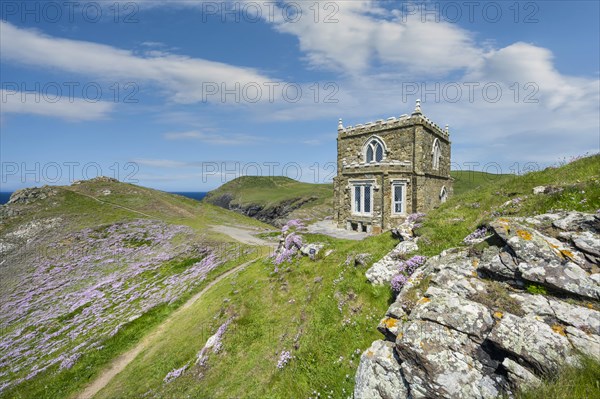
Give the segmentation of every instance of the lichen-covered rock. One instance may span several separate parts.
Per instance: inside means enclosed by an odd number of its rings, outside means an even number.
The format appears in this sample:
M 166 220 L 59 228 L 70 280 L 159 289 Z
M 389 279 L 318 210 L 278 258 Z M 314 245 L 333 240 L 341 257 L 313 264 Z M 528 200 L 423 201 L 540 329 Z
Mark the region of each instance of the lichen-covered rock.
M 407 390 L 406 383 L 402 375 L 401 367 L 394 352 L 394 345 L 390 342 L 378 340 L 373 343 L 362 355 L 356 376 L 354 394 L 354 399 L 405 399 L 410 398 Z
M 409 318 L 412 320 L 418 319 L 431 321 L 468 335 L 469 337 L 477 342 L 482 342 L 492 328 L 494 323 L 490 310 L 483 305 L 476 302 L 471 301 L 449 292 L 444 292 L 440 289 L 432 287 L 427 292 L 427 296 L 432 297 L 421 299 L 422 305 L 414 309 Z
M 585 332 L 580 329 L 570 326 L 566 326 L 565 331 L 566 335 L 569 340 L 574 348 L 587 355 L 594 358 L 600 362 L 600 336 L 596 334 L 592 334 L 588 332 Z M 598 330 L 595 331 L 598 333 Z
M 494 327 L 489 335 L 488 340 L 503 350 L 525 361 L 541 373 L 557 371 L 558 366 L 565 361 L 575 364 L 574 354 L 572 346 L 561 330 L 553 329 L 547 324 L 534 317 L 519 317 L 508 313 L 503 315 L 501 319 Z
M 381 378 L 387 389 L 369 391 L 360 397 L 395 397 L 388 378 L 401 376 L 405 384 L 397 391 L 412 398 L 493 398 L 500 396 L 513 397 L 518 388 L 538 386 L 543 375 L 557 371 L 564 364 L 578 364 L 578 352 L 600 359 L 600 314 L 599 310 L 600 276 L 597 266 L 591 263 L 600 231 L 597 227 L 598 218 L 594 215 L 561 212 L 524 218 L 502 218 L 490 224 L 496 234 L 486 241 L 488 248 L 452 249 L 430 258 L 406 282 L 377 328 L 391 345 L 395 344 L 397 366 L 385 365 L 391 371 L 389 376 L 372 372 L 369 378 Z M 361 369 L 361 390 L 365 387 L 365 370 Z M 378 386 L 376 381 L 369 380 L 369 387 Z
M 509 358 L 505 358 L 502 363 L 502 365 L 505 369 L 507 371 L 508 379 L 514 388 L 535 388 L 541 384 L 541 380 L 534 374 L 524 367 Z
M 394 276 L 398 273 L 399 260 L 401 255 L 416 251 L 418 250 L 418 246 L 416 242 L 411 240 L 412 241 L 402 241 L 389 253 L 367 270 L 366 275 L 367 279 L 373 284 L 378 285 L 389 284 Z
M 499 237 L 504 240 L 513 252 L 517 265 L 515 274 L 525 280 L 545 285 L 551 288 L 594 299 L 600 299 L 600 287 L 589 274 L 580 266 L 585 262 L 583 256 L 575 249 L 566 245 L 561 245 L 555 240 L 540 233 L 513 220 L 501 218 L 490 224 Z M 552 222 L 565 227 L 574 224 L 578 227 L 585 226 L 589 218 L 580 215 L 571 219 L 567 217 Z M 497 271 L 506 277 L 507 270 L 502 271 L 498 264 L 491 264 L 491 271 Z M 573 221 L 568 223 L 564 221 L 568 219 Z
M 370 253 L 360 253 L 355 256 L 354 261 L 355 266 L 367 266 L 368 263 L 371 262 L 372 256 Z
M 585 231 L 580 233 L 572 233 L 570 237 L 575 247 L 584 252 L 596 257 L 600 257 L 600 238 L 588 231 Z
M 402 363 L 402 368 L 413 398 L 496 398 L 501 390 L 501 379 L 497 379 L 492 376 L 491 358 L 479 350 L 479 346 L 470 339 L 468 335 L 434 322 L 419 320 L 414 320 L 406 324 L 396 342 Z
M 600 220 L 597 215 L 589 214 L 578 212 L 570 212 L 566 213 L 561 213 L 557 219 L 552 222 L 553 226 L 566 231 L 574 231 L 587 230 L 591 228 L 596 230 L 596 231 L 600 230 Z
M 377 328 L 386 338 L 389 341 L 394 342 L 397 336 L 401 329 L 402 321 L 399 319 L 392 317 L 387 316 L 381 320 Z

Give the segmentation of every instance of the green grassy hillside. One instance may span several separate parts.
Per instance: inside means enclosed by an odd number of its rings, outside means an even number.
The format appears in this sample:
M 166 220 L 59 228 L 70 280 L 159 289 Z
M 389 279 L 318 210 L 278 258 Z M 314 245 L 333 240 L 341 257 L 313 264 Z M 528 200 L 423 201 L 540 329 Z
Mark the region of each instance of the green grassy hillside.
M 365 280 L 364 273 L 368 266 L 355 266 L 353 256 L 360 253 L 372 254 L 370 263 L 378 259 L 397 243 L 387 233 L 358 242 L 349 242 L 321 236 L 305 235 L 305 239 L 326 243 L 325 249 L 334 251 L 314 261 L 304 258 L 278 270 L 267 260 L 257 262 L 232 279 L 217 286 L 202 301 L 180 316 L 178 323 L 155 340 L 153 347 L 138 357 L 99 394 L 98 398 L 136 397 L 163 398 L 167 397 L 268 398 L 348 397 L 352 391 L 360 353 L 381 336 L 376 330 L 377 323 L 389 304 L 391 293 L 388 287 L 374 287 Z M 418 233 L 421 237 L 419 254 L 432 255 L 451 247 L 460 246 L 463 238 L 481 224 L 498 215 L 522 215 L 540 213 L 553 209 L 562 209 L 594 212 L 600 208 L 600 156 L 582 159 L 558 169 L 551 169 L 522 176 L 504 176 L 494 184 L 480 185 L 478 190 L 465 190 L 428 215 Z M 210 336 L 216 333 L 225 324 L 220 350 L 209 354 L 200 364 L 196 364 L 197 356 Z M 533 196 L 532 188 L 539 185 L 551 185 L 563 191 L 552 194 Z M 168 373 L 186 367 L 181 376 L 170 381 L 165 379 Z M 280 369 L 281 352 L 290 351 L 291 360 Z
M 366 269 L 397 244 L 388 232 L 359 242 L 353 242 L 316 235 L 304 234 L 305 241 L 325 243 L 325 247 L 315 261 L 305 257 L 277 268 L 267 259 L 259 260 L 210 289 L 201 300 L 178 313 L 175 320 L 154 337 L 147 349 L 143 351 L 95 397 L 100 398 L 140 397 L 151 398 L 205 397 L 216 398 L 269 398 L 348 397 L 353 390 L 354 378 L 360 355 L 380 335 L 375 328 L 393 296 L 388 287 L 372 287 L 364 277 Z M 476 184 L 477 189 L 464 190 L 430 213 L 417 233 L 421 236 L 419 254 L 432 256 L 449 247 L 461 246 L 463 238 L 482 224 L 500 215 L 531 215 L 559 209 L 595 212 L 600 208 L 600 155 L 578 160 L 561 168 L 550 169 L 521 176 L 503 176 L 492 184 Z M 3 397 L 62 397 L 81 388 L 118 354 L 138 341 L 177 307 L 177 303 L 157 311 L 159 316 L 151 315 L 115 336 L 121 339 L 102 356 L 88 358 L 68 371 L 44 373 L 23 384 L 22 389 L 7 392 Z M 200 205 L 161 194 L 148 201 L 123 194 L 123 198 L 113 198 L 114 204 L 131 207 L 151 215 L 162 215 L 166 220 L 186 222 L 201 231 L 200 224 L 209 221 L 246 221 L 249 225 L 257 222 L 207 204 Z M 80 211 L 95 205 L 95 213 L 113 208 L 114 214 L 98 216 L 103 221 L 119 219 L 126 210 L 115 205 L 85 202 L 84 187 L 64 188 L 63 195 L 81 199 Z M 215 333 L 220 334 L 218 349 L 201 350 Z M 539 185 L 552 186 L 552 194 L 532 195 L 532 188 Z M 371 255 L 366 265 L 355 265 L 354 256 L 365 253 Z M 60 208 L 80 223 L 93 215 L 80 217 L 65 208 Z M 189 212 L 196 216 L 187 219 L 181 212 Z M 287 351 L 291 358 L 281 357 Z
M 460 195 L 467 191 L 493 184 L 506 177 L 512 175 L 500 174 L 493 174 L 484 172 L 472 171 L 451 171 L 451 175 L 454 180 L 453 186 L 454 190 L 454 195 Z
M 600 154 L 583 158 L 559 168 L 548 168 L 542 171 L 532 172 L 521 176 L 511 175 L 504 175 L 493 182 L 476 185 L 477 189 L 468 189 L 452 197 L 438 208 L 430 212 L 422 228 L 417 231 L 422 237 L 421 244 L 423 255 L 434 255 L 447 248 L 459 245 L 464 237 L 477 228 L 496 217 L 504 215 L 513 215 L 518 216 L 539 214 L 558 209 L 584 211 L 593 213 L 600 209 Z M 547 186 L 552 188 L 555 193 L 534 195 L 533 188 L 537 186 Z
M 281 176 L 268 177 L 252 176 L 244 176 L 235 179 L 208 193 L 202 201 L 231 209 L 271 222 L 279 218 L 286 220 L 296 218 L 308 219 L 321 218 L 332 215 L 332 208 L 333 188 L 332 184 L 317 184 L 305 183 Z
M 100 178 L 74 185 L 28 190 L 14 194 L 22 200 L 0 207 L 0 282 L 1 311 L 0 327 L 0 388 L 9 380 L 18 383 L 0 394 L 0 398 L 63 398 L 81 388 L 114 358 L 129 348 L 167 318 L 189 298 L 218 276 L 245 261 L 261 256 L 268 248 L 256 248 L 235 242 L 231 237 L 212 231 L 208 226 L 229 224 L 258 232 L 272 228 L 253 219 L 208 204 L 150 189 Z

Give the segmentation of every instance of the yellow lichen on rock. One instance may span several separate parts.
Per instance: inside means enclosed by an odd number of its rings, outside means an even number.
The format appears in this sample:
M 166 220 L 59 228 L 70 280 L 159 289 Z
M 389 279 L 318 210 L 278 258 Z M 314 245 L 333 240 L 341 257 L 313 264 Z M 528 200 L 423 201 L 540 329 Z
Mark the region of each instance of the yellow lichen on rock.
M 568 250 L 560 250 L 560 255 L 565 258 L 573 259 L 574 256 L 572 252 Z
M 493 317 L 497 319 L 501 319 L 503 317 L 503 313 L 499 311 L 495 311 L 497 312 L 494 312 Z
M 556 333 L 563 336 L 566 336 L 565 329 L 565 327 L 561 325 L 557 324 L 556 324 L 552 326 L 552 330 Z
M 517 235 L 521 238 L 528 241 L 532 239 L 532 235 L 528 231 L 522 230 L 517 230 Z
M 388 317 L 384 319 L 384 325 L 389 329 L 394 327 L 397 325 L 398 321 L 397 319 Z

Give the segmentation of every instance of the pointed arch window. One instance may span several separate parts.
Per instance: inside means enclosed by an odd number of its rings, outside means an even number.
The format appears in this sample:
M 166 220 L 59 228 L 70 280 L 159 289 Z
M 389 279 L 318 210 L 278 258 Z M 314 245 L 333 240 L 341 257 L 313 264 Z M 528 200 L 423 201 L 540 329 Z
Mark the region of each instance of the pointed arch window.
M 432 149 L 432 167 L 434 170 L 438 170 L 440 165 L 441 153 L 441 149 L 440 144 L 438 139 L 436 138 L 434 141 Z
M 365 145 L 364 151 L 365 157 L 365 163 L 377 162 L 381 162 L 384 157 L 385 147 L 383 141 L 378 138 L 374 137 L 374 138 L 369 139 Z
M 448 192 L 445 186 L 443 186 L 440 192 L 440 202 L 443 203 L 447 201 L 448 197 Z

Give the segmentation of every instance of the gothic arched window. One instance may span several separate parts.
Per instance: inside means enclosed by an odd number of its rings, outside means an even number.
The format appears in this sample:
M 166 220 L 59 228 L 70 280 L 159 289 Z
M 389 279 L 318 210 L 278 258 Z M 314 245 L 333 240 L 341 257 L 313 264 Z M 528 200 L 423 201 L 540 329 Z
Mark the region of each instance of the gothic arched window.
M 441 148 L 439 142 L 440 141 L 436 138 L 434 141 L 432 151 L 432 166 L 434 170 L 438 170 L 439 169 L 441 154 Z
M 443 186 L 440 192 L 440 202 L 443 203 L 447 201 L 448 197 L 448 192 L 445 186 Z
M 384 156 L 384 144 L 382 140 L 378 138 L 374 137 L 374 138 L 369 139 L 365 145 L 364 149 L 365 161 L 367 163 L 375 162 L 379 162 L 383 160 Z

